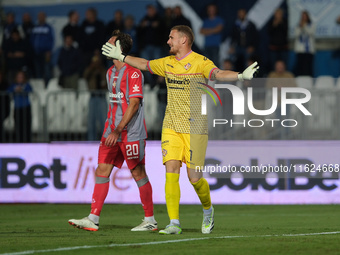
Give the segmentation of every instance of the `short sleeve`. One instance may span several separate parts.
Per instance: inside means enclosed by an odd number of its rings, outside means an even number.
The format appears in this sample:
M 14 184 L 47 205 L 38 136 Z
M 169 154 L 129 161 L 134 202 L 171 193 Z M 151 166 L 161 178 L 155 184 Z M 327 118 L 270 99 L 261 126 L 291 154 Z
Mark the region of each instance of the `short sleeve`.
M 207 58 L 205 56 L 202 62 L 202 70 L 203 68 L 202 72 L 205 78 L 210 79 L 211 81 L 211 77 L 214 70 L 218 69 L 214 63 L 210 60 Z
M 135 97 L 142 98 L 143 98 L 143 79 L 141 71 L 137 69 L 135 69 L 131 71 L 133 72 L 129 72 L 128 77 L 129 94 L 129 98 Z
M 162 58 L 149 61 L 147 65 L 150 72 L 150 73 L 165 77 L 165 62 L 168 57 L 164 57 L 166 58 Z

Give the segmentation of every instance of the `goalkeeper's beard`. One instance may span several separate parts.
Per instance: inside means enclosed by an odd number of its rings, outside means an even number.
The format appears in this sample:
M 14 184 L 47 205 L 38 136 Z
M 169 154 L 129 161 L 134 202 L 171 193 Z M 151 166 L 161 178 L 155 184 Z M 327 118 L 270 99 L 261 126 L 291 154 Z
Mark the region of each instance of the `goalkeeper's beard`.
M 176 55 L 176 53 L 172 47 L 170 47 L 169 52 L 170 55 Z

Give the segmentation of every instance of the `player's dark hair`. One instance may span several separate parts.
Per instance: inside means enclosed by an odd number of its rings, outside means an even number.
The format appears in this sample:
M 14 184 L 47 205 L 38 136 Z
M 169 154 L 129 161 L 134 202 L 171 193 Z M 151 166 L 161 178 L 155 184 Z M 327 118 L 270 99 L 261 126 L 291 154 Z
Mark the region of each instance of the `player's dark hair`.
M 189 44 L 191 47 L 194 41 L 194 34 L 192 30 L 189 26 L 183 25 L 179 25 L 172 27 L 171 31 L 172 30 L 177 30 L 179 32 L 184 34 L 188 39 Z
M 120 30 L 114 30 L 111 35 L 112 36 L 117 36 L 116 41 L 118 40 L 120 41 L 121 49 L 123 54 L 128 54 L 132 47 L 133 43 L 133 41 L 130 35 L 125 33 L 120 32 Z

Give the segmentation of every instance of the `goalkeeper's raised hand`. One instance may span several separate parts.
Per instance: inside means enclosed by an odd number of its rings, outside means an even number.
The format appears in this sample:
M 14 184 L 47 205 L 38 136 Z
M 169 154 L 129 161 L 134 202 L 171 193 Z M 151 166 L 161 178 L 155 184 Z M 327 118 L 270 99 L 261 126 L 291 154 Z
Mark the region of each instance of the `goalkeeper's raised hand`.
M 119 40 L 117 41 L 116 42 L 116 46 L 111 44 L 112 43 L 106 42 L 102 47 L 102 54 L 110 58 L 117 59 L 122 62 L 124 62 L 126 55 L 123 54 L 121 48 Z
M 253 64 L 246 68 L 243 72 L 243 73 L 238 74 L 238 79 L 241 81 L 247 80 L 251 80 L 254 76 L 254 74 L 259 68 L 258 64 L 259 63 L 255 62 Z

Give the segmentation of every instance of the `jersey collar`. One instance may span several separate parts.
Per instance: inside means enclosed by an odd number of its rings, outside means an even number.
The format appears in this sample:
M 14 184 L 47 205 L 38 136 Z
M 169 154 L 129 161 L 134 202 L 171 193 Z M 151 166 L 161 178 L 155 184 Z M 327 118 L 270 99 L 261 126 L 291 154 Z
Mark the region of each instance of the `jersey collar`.
M 179 60 L 176 56 L 176 60 L 179 61 L 185 58 L 190 54 L 192 53 L 192 51 L 191 49 L 188 53 L 181 58 Z

